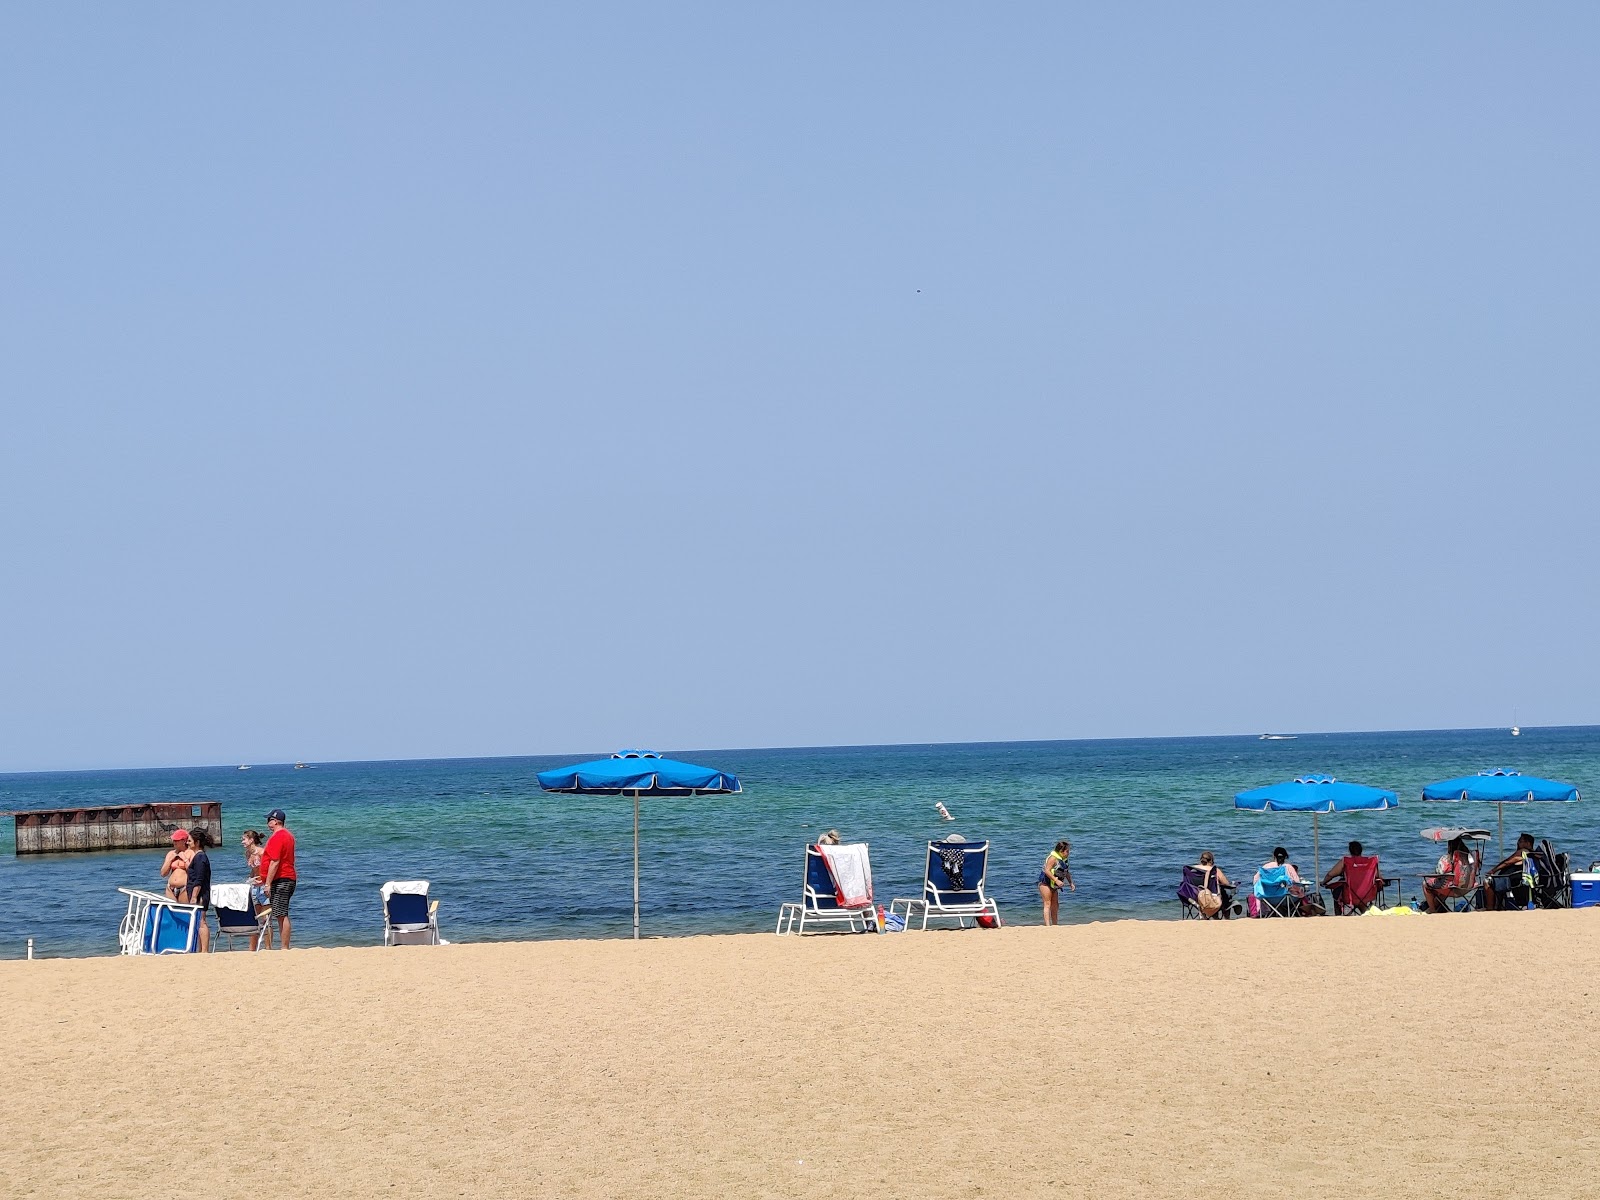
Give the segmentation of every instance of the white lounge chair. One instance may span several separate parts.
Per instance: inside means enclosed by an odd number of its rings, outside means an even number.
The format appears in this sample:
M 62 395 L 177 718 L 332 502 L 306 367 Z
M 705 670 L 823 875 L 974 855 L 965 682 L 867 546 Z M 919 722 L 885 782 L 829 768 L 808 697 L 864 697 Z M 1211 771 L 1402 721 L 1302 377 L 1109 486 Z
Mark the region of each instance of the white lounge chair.
M 950 839 L 928 843 L 923 895 L 918 898 L 896 898 L 891 903 L 890 914 L 902 914 L 906 930 L 911 930 L 914 913 L 921 911 L 920 929 L 926 929 L 930 917 L 953 918 L 965 929 L 968 918 L 989 917 L 999 923 L 998 904 L 984 893 L 989 843 Z
M 384 914 L 384 945 L 442 945 L 437 922 L 438 901 L 429 899 L 429 882 L 424 880 L 386 882 L 380 890 Z
M 119 929 L 119 950 L 122 955 L 140 955 L 194 953 L 198 951 L 201 924 L 205 919 L 203 910 L 196 906 L 173 901 L 168 896 L 137 889 L 118 887 L 118 891 L 129 897 L 128 907 Z
M 822 852 L 817 845 L 807 846 L 802 901 L 781 904 L 775 932 L 780 935 L 788 933 L 803 934 L 808 926 L 846 926 L 853 932 L 876 932 L 877 916 L 872 897 L 870 865 L 865 842 L 859 848 L 865 870 L 865 900 L 855 904 L 841 904 L 835 882 Z

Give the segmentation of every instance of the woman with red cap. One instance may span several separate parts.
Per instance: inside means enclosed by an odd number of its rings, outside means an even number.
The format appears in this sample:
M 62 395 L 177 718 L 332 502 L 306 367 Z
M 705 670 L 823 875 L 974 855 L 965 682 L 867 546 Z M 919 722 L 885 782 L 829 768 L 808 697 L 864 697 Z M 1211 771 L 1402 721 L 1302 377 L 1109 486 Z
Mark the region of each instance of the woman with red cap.
M 161 876 L 167 880 L 167 894 L 170 899 L 182 901 L 188 886 L 188 865 L 193 853 L 189 832 L 185 829 L 177 829 L 171 835 L 172 847 L 166 856 L 160 870 Z

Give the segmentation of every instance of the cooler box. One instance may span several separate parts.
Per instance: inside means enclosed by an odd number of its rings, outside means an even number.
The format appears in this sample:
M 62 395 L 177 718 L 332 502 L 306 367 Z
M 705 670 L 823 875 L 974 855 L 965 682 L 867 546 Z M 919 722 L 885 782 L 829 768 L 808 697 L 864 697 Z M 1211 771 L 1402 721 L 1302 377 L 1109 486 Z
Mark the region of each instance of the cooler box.
M 1573 908 L 1600 907 L 1600 872 L 1573 872 L 1571 876 L 1571 902 Z

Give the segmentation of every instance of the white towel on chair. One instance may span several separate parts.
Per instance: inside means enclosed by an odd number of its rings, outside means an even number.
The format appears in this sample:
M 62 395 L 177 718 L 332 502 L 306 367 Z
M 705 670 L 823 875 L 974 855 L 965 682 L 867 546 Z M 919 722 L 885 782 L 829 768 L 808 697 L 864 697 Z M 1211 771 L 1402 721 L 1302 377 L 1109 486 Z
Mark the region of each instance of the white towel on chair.
M 835 886 L 836 900 L 842 907 L 855 908 L 870 905 L 874 900 L 867 844 L 858 843 L 838 846 L 822 845 L 818 847 L 823 856 Z
M 247 883 L 221 883 L 212 885 L 209 895 L 214 908 L 251 912 L 250 887 Z

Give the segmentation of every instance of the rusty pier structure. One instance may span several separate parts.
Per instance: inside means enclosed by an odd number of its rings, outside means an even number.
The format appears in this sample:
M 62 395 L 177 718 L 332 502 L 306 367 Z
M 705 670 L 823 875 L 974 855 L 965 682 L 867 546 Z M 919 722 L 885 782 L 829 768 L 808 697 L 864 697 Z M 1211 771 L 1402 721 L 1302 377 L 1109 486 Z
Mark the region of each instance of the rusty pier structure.
M 16 856 L 41 854 L 169 847 L 171 834 L 175 829 L 204 829 L 213 846 L 220 844 L 222 833 L 222 803 L 209 801 L 205 802 L 139 804 L 14 812 Z

